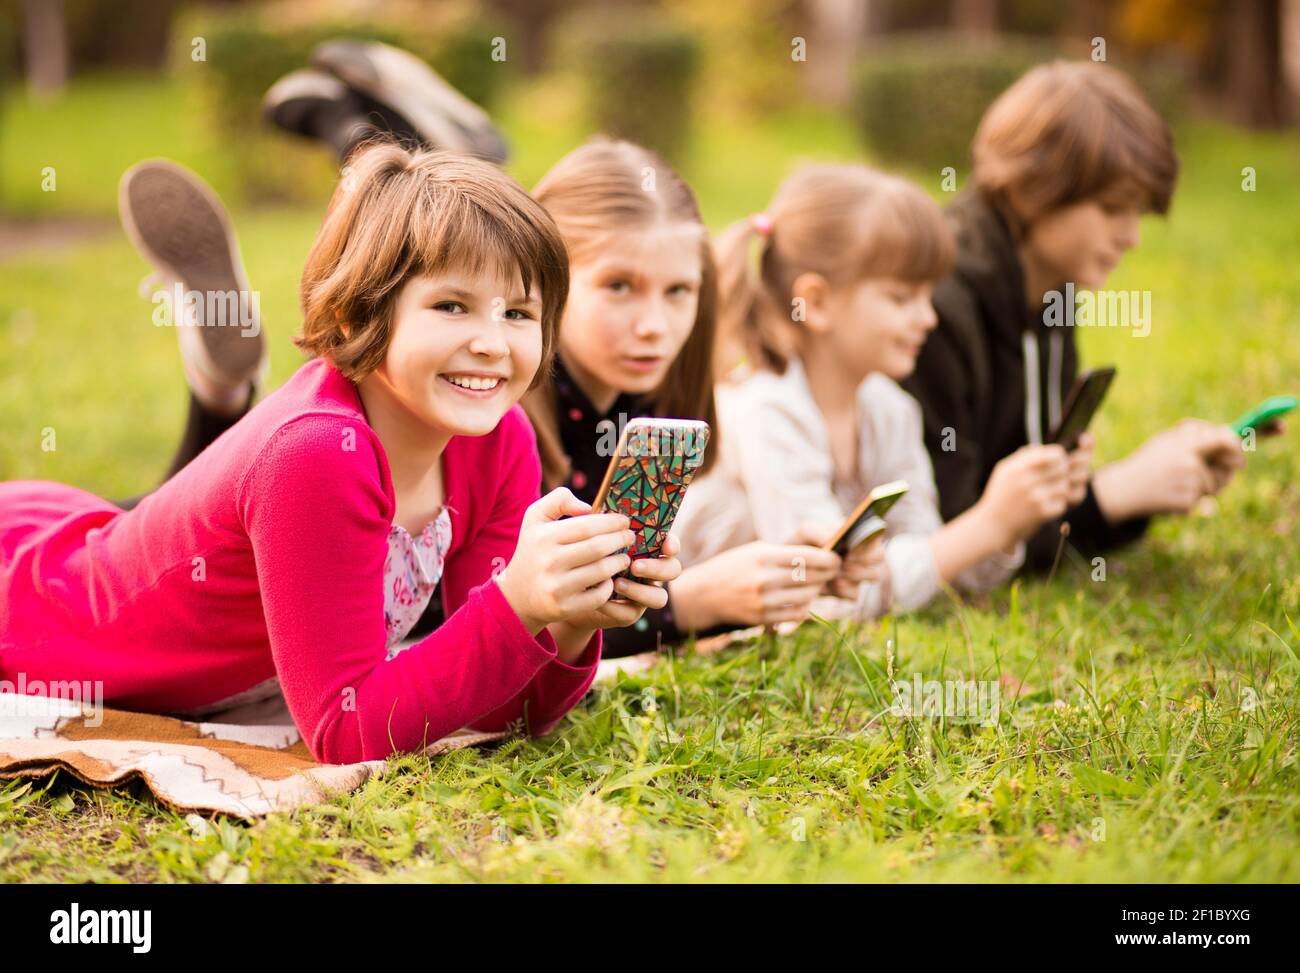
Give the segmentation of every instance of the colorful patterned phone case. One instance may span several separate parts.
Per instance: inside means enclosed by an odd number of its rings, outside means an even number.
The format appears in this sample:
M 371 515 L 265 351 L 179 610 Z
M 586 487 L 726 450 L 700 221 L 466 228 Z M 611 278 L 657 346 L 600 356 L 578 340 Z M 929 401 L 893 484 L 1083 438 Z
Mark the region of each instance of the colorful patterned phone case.
M 702 464 L 710 433 L 709 424 L 696 420 L 635 418 L 626 426 L 593 507 L 596 511 L 621 513 L 629 518 L 637 539 L 630 552 L 633 559 L 658 556 L 680 506 L 685 490 Z M 625 571 L 616 576 L 628 578 L 630 572 Z

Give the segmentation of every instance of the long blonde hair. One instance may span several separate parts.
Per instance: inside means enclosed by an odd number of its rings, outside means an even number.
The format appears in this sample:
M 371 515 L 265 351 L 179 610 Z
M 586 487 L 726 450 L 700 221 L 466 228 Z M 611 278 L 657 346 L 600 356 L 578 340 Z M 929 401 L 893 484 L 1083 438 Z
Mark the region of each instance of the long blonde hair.
M 801 273 L 820 273 L 833 287 L 873 277 L 891 277 L 911 282 L 938 281 L 952 265 L 956 244 L 938 205 L 911 182 L 859 164 L 818 164 L 801 166 L 782 183 L 766 211 L 731 225 L 716 242 L 720 302 L 717 371 L 726 376 L 738 363 L 782 373 L 797 351 L 802 331 L 795 322 L 792 287 Z M 751 251 L 756 237 L 760 248 L 756 257 Z
M 565 155 L 541 180 L 532 194 L 557 223 L 572 265 L 598 250 L 613 234 L 638 232 L 664 222 L 693 224 L 699 227 L 702 274 L 696 317 L 690 334 L 659 387 L 647 395 L 649 409 L 657 416 L 705 420 L 713 427 L 712 443 L 702 468 L 708 469 L 717 453 L 718 432 L 713 391 L 712 358 L 716 330 L 717 278 L 712 252 L 696 198 L 679 174 L 653 151 L 626 141 L 598 138 Z M 568 480 L 572 463 L 561 447 L 553 385 L 547 381 L 524 397 L 522 403 L 536 431 L 543 464 L 544 489 L 550 490 Z

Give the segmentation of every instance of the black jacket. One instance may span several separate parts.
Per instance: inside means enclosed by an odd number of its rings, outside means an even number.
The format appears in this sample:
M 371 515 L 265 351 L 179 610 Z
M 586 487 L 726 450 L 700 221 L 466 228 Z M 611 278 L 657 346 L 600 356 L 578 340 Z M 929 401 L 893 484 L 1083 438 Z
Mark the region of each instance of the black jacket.
M 926 445 L 932 459 L 944 520 L 951 520 L 978 501 L 996 462 L 1031 441 L 1042 442 L 1059 421 L 1061 406 L 1080 368 L 1072 327 L 1048 327 L 1040 314 L 1025 306 L 1023 274 L 1012 233 L 999 212 L 979 193 L 967 190 L 948 207 L 947 215 L 957 237 L 957 259 L 952 272 L 935 288 L 934 303 L 940 321 L 923 346 L 914 374 L 903 385 L 922 405 Z M 1085 499 L 1064 516 L 1069 525 L 1069 545 L 1086 557 L 1135 540 L 1146 530 L 1146 517 L 1111 525 L 1101 513 L 1090 484 Z M 1028 543 L 1026 567 L 1041 571 L 1051 566 L 1062 538 L 1060 521 L 1045 525 Z

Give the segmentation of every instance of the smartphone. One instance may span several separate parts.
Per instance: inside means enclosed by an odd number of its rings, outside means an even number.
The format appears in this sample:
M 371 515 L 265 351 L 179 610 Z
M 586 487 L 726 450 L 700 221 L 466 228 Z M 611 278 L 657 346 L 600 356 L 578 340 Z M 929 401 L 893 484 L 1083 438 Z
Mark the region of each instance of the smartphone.
M 1115 367 L 1105 367 L 1086 371 L 1078 376 L 1065 404 L 1062 420 L 1047 442 L 1061 445 L 1068 451 L 1075 448 L 1082 433 L 1086 431 L 1093 417 L 1100 406 L 1116 374 Z
M 1234 422 L 1231 427 L 1240 436 L 1245 436 L 1249 430 L 1256 430 L 1274 420 L 1292 411 L 1297 407 L 1298 401 L 1294 395 L 1280 395 L 1268 398 Z
M 876 487 L 870 491 L 829 540 L 822 545 L 824 549 L 832 551 L 843 557 L 881 532 L 886 529 L 885 515 L 909 489 L 906 481 L 893 481 Z
M 688 486 L 702 464 L 710 435 L 707 421 L 640 417 L 631 419 L 624 429 L 592 506 L 595 513 L 613 512 L 628 516 L 637 539 L 631 549 L 623 549 L 634 559 L 659 556 Z M 630 572 L 625 570 L 615 577 L 630 577 Z

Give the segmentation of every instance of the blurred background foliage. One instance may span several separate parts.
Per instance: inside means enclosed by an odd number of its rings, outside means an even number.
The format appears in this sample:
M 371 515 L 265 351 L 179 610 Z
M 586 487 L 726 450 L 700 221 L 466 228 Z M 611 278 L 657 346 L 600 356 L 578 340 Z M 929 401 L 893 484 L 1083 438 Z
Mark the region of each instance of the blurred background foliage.
M 261 100 L 271 84 L 290 72 L 309 65 L 312 50 L 323 41 L 338 37 L 377 40 L 403 48 L 433 64 L 450 83 L 489 111 L 494 107 L 509 69 L 509 61 L 494 61 L 490 56 L 492 40 L 507 30 L 504 24 L 476 12 L 470 4 L 394 2 L 380 4 L 366 17 L 356 4 L 327 0 L 301 0 L 293 3 L 239 4 L 190 7 L 177 18 L 168 52 L 171 76 L 182 80 L 196 112 L 211 120 L 210 132 L 225 145 L 242 193 L 251 200 L 320 199 L 334 177 L 333 164 L 314 144 L 284 136 L 259 121 Z M 195 38 L 204 40 L 205 70 L 195 70 Z
M 54 109 L 71 87 L 104 84 L 114 97 L 82 99 L 88 113 L 101 104 L 110 117 L 71 118 L 113 143 L 204 161 L 204 172 L 238 203 L 319 201 L 333 177 L 333 163 L 321 147 L 274 132 L 259 119 L 259 100 L 275 79 L 308 63 L 311 49 L 323 39 L 342 35 L 380 39 L 413 51 L 498 118 L 527 129 L 531 120 L 570 145 L 597 130 L 634 138 L 683 163 L 699 152 L 698 127 L 788 116 L 834 119 L 875 159 L 928 171 L 950 165 L 962 172 L 973 127 L 989 101 L 1028 66 L 1054 56 L 1091 57 L 1104 40 L 1106 60 L 1132 73 L 1175 122 L 1188 109 L 1257 128 L 1283 128 L 1293 124 L 1300 67 L 1300 0 L 605 0 L 0 0 L 0 213 L 30 214 L 104 209 L 87 200 L 42 198 L 29 167 L 39 161 L 22 142 L 23 125 Z M 158 86 L 157 107 L 180 114 L 184 122 L 152 120 L 173 141 L 147 146 L 130 141 L 150 120 L 126 117 L 135 105 L 123 78 Z M 118 166 L 117 144 L 103 144 L 105 169 Z
M 563 67 L 581 93 L 579 106 L 593 129 L 651 146 L 670 159 L 681 160 L 689 138 L 699 63 L 703 52 L 696 34 L 685 24 L 646 6 L 613 6 L 605 8 L 574 8 L 551 31 L 556 40 L 553 62 Z

